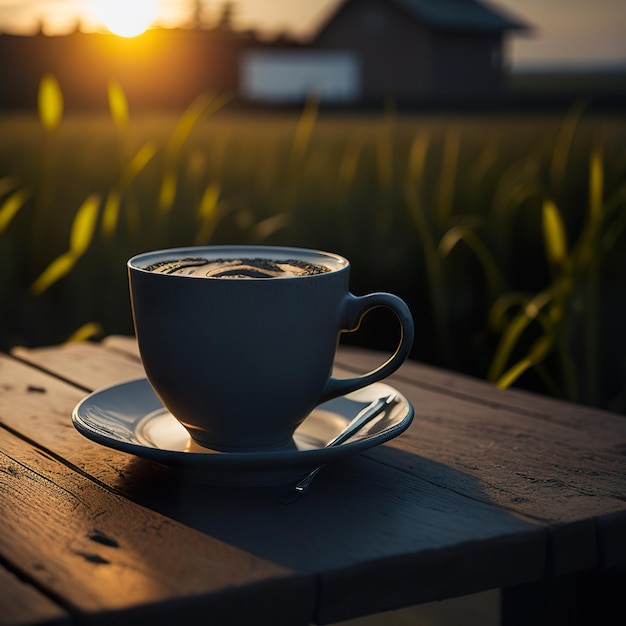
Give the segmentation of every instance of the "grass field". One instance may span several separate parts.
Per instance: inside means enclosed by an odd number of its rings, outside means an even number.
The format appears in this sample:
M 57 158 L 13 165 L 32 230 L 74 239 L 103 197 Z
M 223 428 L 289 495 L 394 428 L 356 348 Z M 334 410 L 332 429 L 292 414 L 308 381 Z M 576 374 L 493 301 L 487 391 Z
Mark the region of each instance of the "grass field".
M 218 98 L 202 97 L 181 115 L 128 115 L 123 94 L 110 91 L 111 114 L 64 115 L 52 105 L 40 105 L 40 115 L 5 114 L 0 120 L 0 346 L 45 344 L 106 333 L 132 332 L 125 268 L 126 259 L 137 252 L 161 247 L 207 243 L 266 243 L 314 247 L 339 252 L 352 260 L 352 289 L 356 294 L 376 290 L 393 291 L 408 301 L 418 328 L 412 358 L 574 400 L 625 412 L 626 347 L 624 281 L 626 270 L 626 116 L 618 113 L 598 115 L 580 103 L 557 113 L 426 114 L 320 112 L 313 101 L 298 112 L 241 112 Z M 373 313 L 351 342 L 387 349 L 396 341 L 381 329 L 387 318 Z

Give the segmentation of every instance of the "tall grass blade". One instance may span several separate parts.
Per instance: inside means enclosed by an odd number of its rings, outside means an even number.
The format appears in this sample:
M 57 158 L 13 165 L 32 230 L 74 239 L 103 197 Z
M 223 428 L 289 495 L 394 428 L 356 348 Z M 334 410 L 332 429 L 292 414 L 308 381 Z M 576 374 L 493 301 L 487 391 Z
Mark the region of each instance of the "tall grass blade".
M 123 169 L 120 175 L 119 184 L 109 192 L 105 201 L 102 219 L 102 234 L 105 239 L 110 239 L 116 231 L 118 226 L 123 194 L 125 190 L 129 188 L 133 181 L 152 159 L 156 152 L 156 148 L 153 142 L 149 141 L 142 146 Z
M 215 181 L 208 184 L 204 192 L 199 205 L 197 213 L 199 225 L 195 241 L 196 245 L 208 243 L 219 221 L 218 210 L 218 206 L 221 190 L 221 185 Z
M 490 140 L 484 147 L 476 159 L 471 165 L 468 170 L 468 185 L 470 189 L 478 189 L 484 182 L 485 178 L 491 169 L 498 161 L 498 151 L 499 153 L 498 143 L 494 140 Z
M 63 115 L 64 103 L 62 92 L 59 84 L 56 78 L 51 74 L 45 74 L 40 81 L 38 93 L 38 106 L 39 116 L 42 126 L 47 130 L 51 131 L 58 127 L 61 121 Z
M 223 107 L 233 96 L 227 93 L 216 97 L 212 94 L 208 93 L 203 93 L 194 100 L 185 110 L 179 120 L 169 140 L 168 147 L 168 151 L 171 157 L 176 157 L 179 153 L 196 125 L 202 117 L 215 113 Z
M 79 208 L 72 224 L 70 235 L 70 252 L 77 257 L 83 255 L 89 247 L 96 229 L 101 200 L 100 195 L 94 193 L 87 198 Z
M 79 258 L 86 252 L 92 239 L 96 228 L 100 201 L 100 194 L 91 194 L 82 204 L 79 208 L 72 224 L 70 235 L 70 246 L 69 250 L 52 261 L 40 276 L 32 284 L 30 290 L 33 295 L 38 295 L 44 292 L 52 285 L 57 282 L 71 272 Z
M 433 319 L 443 355 L 443 361 L 449 363 L 452 358 L 453 350 L 451 343 L 451 336 L 448 323 L 449 315 L 447 308 L 446 287 L 444 272 L 433 233 L 428 220 L 418 189 L 413 181 L 407 180 L 404 186 L 405 201 L 416 228 L 423 252 L 427 273 L 429 290 L 431 295 Z
M 222 94 L 216 98 L 211 93 L 203 93 L 190 104 L 183 113 L 169 139 L 166 151 L 167 170 L 162 179 L 158 202 L 158 212 L 162 215 L 167 214 L 173 206 L 176 196 L 178 184 L 177 162 L 184 145 L 195 127 L 202 117 L 213 113 L 220 109 L 232 98 L 232 94 Z
M 127 99 L 124 91 L 118 81 L 110 81 L 107 86 L 108 103 L 111 116 L 115 124 L 120 130 L 125 129 L 129 121 L 129 109 Z
M 292 147 L 292 158 L 298 162 L 302 160 L 308 150 L 316 123 L 318 118 L 319 102 L 319 95 L 315 92 L 309 93 L 309 95 L 299 119 L 294 135 Z
M 393 155 L 393 142 L 391 122 L 388 118 L 380 129 L 378 134 L 377 143 L 377 166 L 379 186 L 383 189 L 389 189 L 393 184 L 394 162 Z
M 567 163 L 570 156 L 573 140 L 578 124 L 583 112 L 587 105 L 586 101 L 580 100 L 571 107 L 564 119 L 557 138 L 553 152 L 550 167 L 550 180 L 555 187 L 560 186 L 564 179 Z
M 607 199 L 604 205 L 604 212 L 607 225 L 602 234 L 601 244 L 602 250 L 613 250 L 618 244 L 619 240 L 626 231 L 626 184 L 623 184 Z
M 416 134 L 413 139 L 409 151 L 407 170 L 407 180 L 417 183 L 422 181 L 424 177 L 425 167 L 430 142 L 430 138 L 427 132 L 423 131 Z
M 447 257 L 461 240 L 472 251 L 482 267 L 493 296 L 500 293 L 504 284 L 504 279 L 498 265 L 487 247 L 480 239 L 472 229 L 463 225 L 458 225 L 448 230 L 440 240 L 438 248 L 439 252 L 442 257 Z
M 512 353 L 519 343 L 521 335 L 532 322 L 537 318 L 544 307 L 554 300 L 554 294 L 552 289 L 547 289 L 530 299 L 525 305 L 521 312 L 514 317 L 505 329 L 503 333 L 488 372 L 488 379 L 494 381 L 498 380 L 504 371 Z
M 553 200 L 545 200 L 542 209 L 542 227 L 547 257 L 549 262 L 553 267 L 561 265 L 565 260 L 567 256 L 567 237 L 562 216 Z
M 494 331 L 502 331 L 510 321 L 508 313 L 512 308 L 523 308 L 528 303 L 529 299 L 528 294 L 520 292 L 510 292 L 502 294 L 493 304 L 488 311 L 488 327 Z
M 162 180 L 160 190 L 158 202 L 158 209 L 160 214 L 165 214 L 169 212 L 173 206 L 175 201 L 178 183 L 176 174 L 173 170 L 165 173 Z
M 118 189 L 113 189 L 108 193 L 104 206 L 102 218 L 102 234 L 107 239 L 111 239 L 115 233 L 118 224 L 120 208 L 121 208 L 121 196 Z
M 602 148 L 598 145 L 595 145 L 590 156 L 590 196 L 589 200 L 590 216 L 590 221 L 594 228 L 600 223 L 602 219 L 604 195 L 604 169 Z
M 263 220 L 254 225 L 254 226 L 251 230 L 251 239 L 254 241 L 261 242 L 280 230 L 289 226 L 292 222 L 292 215 L 284 213 L 279 213 Z
M 75 331 L 66 339 L 65 343 L 72 343 L 85 341 L 100 337 L 104 334 L 104 330 L 101 324 L 97 322 L 88 322 Z
M 507 388 L 517 381 L 521 376 L 525 372 L 545 359 L 553 347 L 554 343 L 554 336 L 550 333 L 542 336 L 534 343 L 526 357 L 522 359 L 503 374 L 496 382 L 497 387 L 501 389 Z
M 438 196 L 436 210 L 439 225 L 442 226 L 446 224 L 452 212 L 458 165 L 460 148 L 460 137 L 458 132 L 451 131 L 446 134 L 439 181 Z
M 354 135 L 347 143 L 341 158 L 338 171 L 338 184 L 340 188 L 349 189 L 353 186 L 358 169 L 360 159 L 363 149 L 363 141 Z
M 137 176 L 147 165 L 152 159 L 156 153 L 156 145 L 151 141 L 147 141 L 136 153 L 124 169 L 121 176 L 121 183 L 123 187 L 128 187 Z
M 55 283 L 71 272 L 76 262 L 76 257 L 70 250 L 55 259 L 34 282 L 31 286 L 30 291 L 33 295 L 39 295 L 45 291 Z
M 585 328 L 586 371 L 586 391 L 587 401 L 596 404 L 598 397 L 598 381 L 600 369 L 599 364 L 600 359 L 598 329 L 600 316 L 599 309 L 600 278 L 601 270 L 601 252 L 599 246 L 600 233 L 604 217 L 604 172 L 603 153 L 600 144 L 596 143 L 591 151 L 589 169 L 589 186 L 590 190 L 589 207 L 589 224 L 582 238 L 584 242 L 581 257 L 587 261 L 586 305 Z
M 27 190 L 21 189 L 8 196 L 0 206 L 0 233 L 5 231 L 14 217 L 24 205 L 30 196 L 31 194 Z

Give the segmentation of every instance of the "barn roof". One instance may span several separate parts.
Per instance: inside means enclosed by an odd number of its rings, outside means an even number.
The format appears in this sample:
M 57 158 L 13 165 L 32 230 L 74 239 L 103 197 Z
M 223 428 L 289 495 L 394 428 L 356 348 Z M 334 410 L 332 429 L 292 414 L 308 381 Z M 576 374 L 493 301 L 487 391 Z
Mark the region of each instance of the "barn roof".
M 389 0 L 392 4 L 396 4 L 417 18 L 435 26 L 443 27 L 447 29 L 462 30 L 495 31 L 526 29 L 526 25 L 510 18 L 504 13 L 481 2 L 474 0 Z
M 505 13 L 478 0 L 378 0 L 382 3 L 386 3 L 399 9 L 413 18 L 437 28 L 452 30 L 482 32 L 502 32 L 508 30 L 529 30 L 526 24 L 508 17 Z M 334 19 L 336 15 L 344 10 L 346 6 L 359 0 L 342 0 L 337 8 L 325 22 L 318 32 L 318 37 Z

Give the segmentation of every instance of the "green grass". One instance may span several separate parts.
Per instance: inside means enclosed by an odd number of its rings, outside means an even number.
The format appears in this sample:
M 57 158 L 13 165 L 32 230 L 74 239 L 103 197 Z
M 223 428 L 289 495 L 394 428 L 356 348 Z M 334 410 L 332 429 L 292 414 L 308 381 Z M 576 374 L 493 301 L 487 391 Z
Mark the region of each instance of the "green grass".
M 599 116 L 577 104 L 564 114 L 510 114 L 488 115 L 320 112 L 313 100 L 300 112 L 242 112 L 230 107 L 226 97 L 202 96 L 178 117 L 159 114 L 136 117 L 114 84 L 109 91 L 111 115 L 58 115 L 61 95 L 50 85 L 40 101 L 40 117 L 14 114 L 0 118 L 0 320 L 0 347 L 44 344 L 107 333 L 132 332 L 125 265 L 126 258 L 149 249 L 190 244 L 259 243 L 316 247 L 345 254 L 352 262 L 352 289 L 356 294 L 377 290 L 394 291 L 408 302 L 418 330 L 412 358 L 497 381 L 501 386 L 518 385 L 569 399 L 625 412 L 625 333 L 626 128 L 623 115 Z M 384 313 L 373 313 L 352 341 L 385 349 L 395 344 Z

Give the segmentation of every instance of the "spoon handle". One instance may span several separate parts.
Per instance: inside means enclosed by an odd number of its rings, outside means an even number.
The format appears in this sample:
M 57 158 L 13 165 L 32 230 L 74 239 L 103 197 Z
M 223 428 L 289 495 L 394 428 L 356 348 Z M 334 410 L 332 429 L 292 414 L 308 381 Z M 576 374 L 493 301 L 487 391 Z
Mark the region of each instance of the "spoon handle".
M 356 415 L 341 432 L 324 446 L 326 448 L 340 445 L 346 441 L 364 426 L 371 421 L 395 401 L 397 394 L 394 392 L 388 396 L 379 398 L 371 403 Z M 324 466 L 322 465 L 315 468 L 301 480 L 296 484 L 293 491 L 281 497 L 280 501 L 284 504 L 292 502 L 307 491 L 313 479 L 316 475 Z
M 357 414 L 339 434 L 327 443 L 324 447 L 333 447 L 341 444 L 348 440 L 353 435 L 395 401 L 397 394 L 394 392 L 388 396 L 379 398 L 370 404 Z

